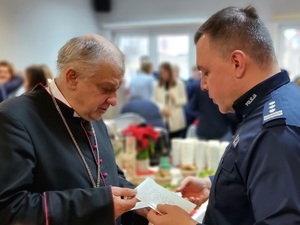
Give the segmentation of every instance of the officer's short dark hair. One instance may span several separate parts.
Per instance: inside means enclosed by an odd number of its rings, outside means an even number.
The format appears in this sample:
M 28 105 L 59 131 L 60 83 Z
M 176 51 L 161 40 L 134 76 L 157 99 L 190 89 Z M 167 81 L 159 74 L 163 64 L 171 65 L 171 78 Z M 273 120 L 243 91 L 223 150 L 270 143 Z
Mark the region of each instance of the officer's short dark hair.
M 251 6 L 245 8 L 229 7 L 221 10 L 213 15 L 204 23 L 200 27 L 195 34 L 194 38 L 195 44 L 196 44 L 203 34 L 207 34 L 211 43 L 221 55 L 224 58 L 234 50 L 240 50 L 251 57 L 259 66 L 263 68 L 271 62 L 277 62 L 272 40 L 270 34 L 262 21 L 259 17 L 255 8 Z

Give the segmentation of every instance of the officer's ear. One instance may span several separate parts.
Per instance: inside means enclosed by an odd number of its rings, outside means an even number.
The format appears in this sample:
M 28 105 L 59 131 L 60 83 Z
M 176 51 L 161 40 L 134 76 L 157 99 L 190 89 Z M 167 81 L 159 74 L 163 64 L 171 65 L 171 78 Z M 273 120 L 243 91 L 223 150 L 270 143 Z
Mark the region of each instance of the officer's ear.
M 246 56 L 244 52 L 240 50 L 234 50 L 231 54 L 231 61 L 233 69 L 235 72 L 235 76 L 240 79 L 244 77 L 244 75 L 246 64 Z
M 75 90 L 78 82 L 78 75 L 72 68 L 68 68 L 65 73 L 65 76 L 67 87 L 71 89 L 71 90 Z

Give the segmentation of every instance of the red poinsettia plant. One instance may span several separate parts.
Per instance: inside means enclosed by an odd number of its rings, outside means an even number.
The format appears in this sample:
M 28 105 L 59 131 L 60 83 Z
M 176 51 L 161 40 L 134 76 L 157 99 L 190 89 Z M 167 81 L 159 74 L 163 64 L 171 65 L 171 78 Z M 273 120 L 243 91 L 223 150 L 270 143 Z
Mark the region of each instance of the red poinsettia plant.
M 147 126 L 141 125 L 130 125 L 129 127 L 121 132 L 125 135 L 131 135 L 136 138 L 137 146 L 137 159 L 146 159 L 150 157 L 150 153 L 155 151 L 155 144 L 158 138 L 160 133 L 153 128 L 152 126 L 148 125 Z

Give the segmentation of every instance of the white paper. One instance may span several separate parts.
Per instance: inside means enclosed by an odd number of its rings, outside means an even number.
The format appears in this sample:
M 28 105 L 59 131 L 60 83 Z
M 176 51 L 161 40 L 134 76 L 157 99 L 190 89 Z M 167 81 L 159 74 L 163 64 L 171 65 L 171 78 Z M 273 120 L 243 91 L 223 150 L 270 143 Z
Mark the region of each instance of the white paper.
M 157 184 L 152 178 L 148 177 L 138 186 L 136 187 L 137 193 L 136 198 L 140 200 L 142 202 L 139 205 L 143 203 L 148 207 L 149 207 L 160 213 L 157 209 L 156 210 L 158 204 L 167 204 L 176 205 L 180 207 L 189 213 L 196 207 L 196 205 L 181 197 L 175 193 L 168 190 Z
M 137 202 L 134 208 L 133 208 L 130 210 L 135 210 L 148 207 L 148 205 L 146 203 L 142 202 Z
M 195 220 L 200 223 L 202 223 L 205 215 L 208 203 L 208 201 L 204 202 L 200 207 L 200 208 L 197 209 L 195 213 L 195 214 L 191 217 Z

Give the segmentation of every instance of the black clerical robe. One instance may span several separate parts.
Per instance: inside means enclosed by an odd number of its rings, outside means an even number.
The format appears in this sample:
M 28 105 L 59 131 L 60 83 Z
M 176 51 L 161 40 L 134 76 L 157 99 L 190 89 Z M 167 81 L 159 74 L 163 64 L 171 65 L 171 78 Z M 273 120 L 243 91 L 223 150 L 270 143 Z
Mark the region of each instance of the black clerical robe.
M 118 168 L 115 162 L 113 149 L 109 139 L 105 124 L 102 120 L 93 122 L 101 158 L 101 183 L 100 188 L 93 188 L 85 166 L 48 92 L 42 86 L 38 86 L 34 91 L 16 98 L 11 99 L 0 104 L 0 221 L 1 225 L 9 224 L 36 225 L 40 224 L 53 225 L 84 225 L 115 224 L 114 217 L 112 195 L 110 186 L 133 187 L 124 177 L 122 172 Z M 74 110 L 57 100 L 59 106 L 93 174 L 95 180 L 97 176 L 97 168 L 89 136 L 83 125 L 84 121 L 80 118 L 74 116 Z

